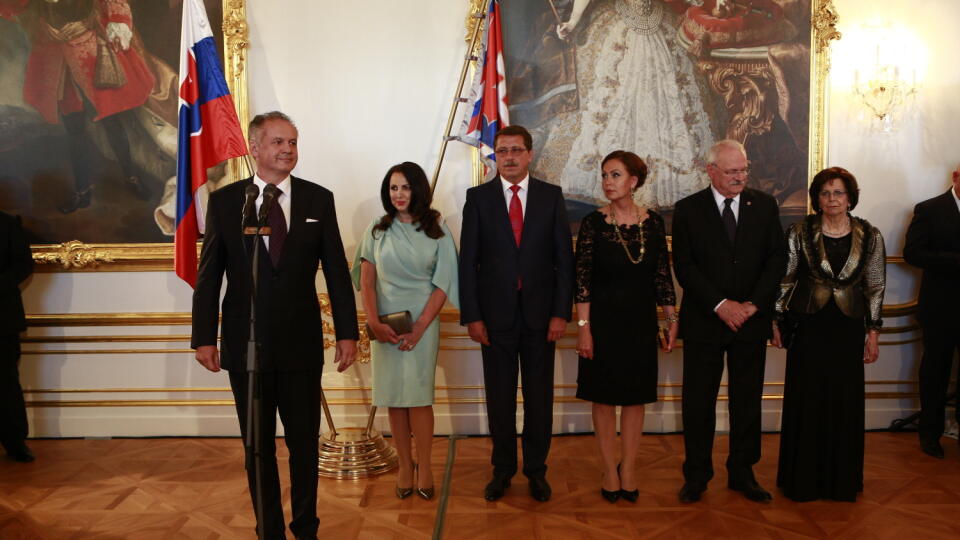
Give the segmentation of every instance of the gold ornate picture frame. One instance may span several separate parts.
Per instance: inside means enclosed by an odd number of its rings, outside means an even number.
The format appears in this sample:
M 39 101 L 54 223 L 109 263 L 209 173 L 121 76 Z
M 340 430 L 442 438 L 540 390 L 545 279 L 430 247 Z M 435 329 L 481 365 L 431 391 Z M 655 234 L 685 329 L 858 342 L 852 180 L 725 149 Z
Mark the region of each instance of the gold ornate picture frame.
M 691 139 L 699 151 L 687 153 L 683 162 L 651 153 L 641 137 L 623 136 L 604 146 L 602 128 L 615 125 L 607 116 L 616 115 L 620 100 L 634 100 L 637 93 L 658 85 L 657 74 L 621 67 L 629 63 L 642 64 L 630 55 L 650 54 L 649 62 L 669 65 L 661 75 L 671 88 L 678 88 L 699 110 L 683 109 L 678 121 L 688 128 L 675 130 L 682 136 L 697 131 L 690 126 L 707 116 L 713 139 L 732 138 L 745 143 L 751 163 L 751 185 L 778 198 L 785 224 L 797 220 L 809 211 L 806 189 L 810 178 L 826 164 L 826 89 L 831 41 L 841 36 L 836 29 L 837 14 L 831 0 L 758 0 L 738 3 L 741 14 L 713 12 L 716 1 L 694 2 L 683 0 L 593 0 L 565 38 L 559 37 L 558 28 L 569 21 L 573 0 L 532 2 L 501 0 L 506 71 L 511 123 L 525 125 L 534 137 L 533 175 L 562 186 L 567 197 L 569 218 L 573 225 L 604 200 L 597 190 L 590 196 L 590 184 L 599 185 L 600 158 L 619 148 L 637 152 L 652 170 L 638 197 L 671 180 L 668 176 L 693 178 L 705 168 L 703 156 L 711 141 Z M 705 171 L 697 188 L 691 180 L 685 189 L 664 190 L 667 196 L 652 195 L 642 199 L 669 219 L 674 200 L 706 186 Z M 475 156 L 472 184 L 483 182 L 483 167 Z M 483 11 L 488 1 L 469 0 L 470 12 Z M 665 59 L 644 51 L 659 47 Z M 467 18 L 468 36 L 476 19 Z M 655 130 L 672 130 L 671 125 L 658 125 Z M 570 181 L 571 171 L 582 179 Z
M 172 270 L 172 240 L 175 187 L 178 72 L 182 2 L 139 0 L 89 2 L 91 17 L 74 23 L 81 2 L 66 0 L 53 4 L 32 0 L 22 7 L 10 9 L 0 2 L 0 174 L 0 209 L 21 215 L 31 240 L 37 272 Z M 204 0 L 224 66 L 224 73 L 244 130 L 249 119 L 246 71 L 247 26 L 244 0 Z M 51 38 L 76 45 L 88 39 L 93 80 L 80 84 L 58 62 L 65 58 L 67 63 L 80 61 L 48 45 Z M 247 175 L 242 159 L 236 159 L 210 170 L 211 186 L 218 187 Z M 119 103 L 138 81 L 153 81 L 146 103 L 133 108 Z M 125 47 L 107 23 L 94 23 L 98 20 L 132 19 L 132 35 Z M 118 148 L 117 132 L 126 140 L 127 149 Z M 107 109 L 125 109 L 111 116 Z

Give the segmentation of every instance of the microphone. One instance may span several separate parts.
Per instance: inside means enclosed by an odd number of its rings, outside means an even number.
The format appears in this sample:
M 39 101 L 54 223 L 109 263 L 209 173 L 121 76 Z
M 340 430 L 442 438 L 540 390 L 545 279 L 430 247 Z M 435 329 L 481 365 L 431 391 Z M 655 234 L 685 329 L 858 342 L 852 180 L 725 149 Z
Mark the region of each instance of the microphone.
M 268 184 L 263 191 L 263 199 L 259 211 L 258 218 L 258 222 L 261 226 L 265 226 L 267 221 L 267 217 L 272 207 L 279 192 L 279 190 L 274 184 Z
M 245 200 L 242 212 L 242 227 L 246 227 L 249 220 L 255 213 L 255 203 L 260 191 L 259 187 L 255 183 L 251 182 L 245 189 Z

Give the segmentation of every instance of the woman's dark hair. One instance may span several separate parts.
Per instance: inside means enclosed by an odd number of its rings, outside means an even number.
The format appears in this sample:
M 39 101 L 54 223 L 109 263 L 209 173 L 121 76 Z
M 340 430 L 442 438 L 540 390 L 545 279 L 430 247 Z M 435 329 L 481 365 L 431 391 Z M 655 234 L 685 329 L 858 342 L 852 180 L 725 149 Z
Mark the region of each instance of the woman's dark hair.
M 374 227 L 372 233 L 378 231 L 386 231 L 392 224 L 398 211 L 391 202 L 390 193 L 390 179 L 393 174 L 398 172 L 403 175 L 410 186 L 411 196 L 409 207 L 409 212 L 413 219 L 413 223 L 419 224 L 417 231 L 423 231 L 429 238 L 438 239 L 444 235 L 440 222 L 440 213 L 430 207 L 432 200 L 432 194 L 424 170 L 414 162 L 403 162 L 392 167 L 388 170 L 383 179 L 380 192 L 382 205 L 386 213 Z
M 822 213 L 822 209 L 819 201 L 819 197 L 824 185 L 834 179 L 840 179 L 844 185 L 850 205 L 848 211 L 852 211 L 857 205 L 859 198 L 859 189 L 858 184 L 855 178 L 850 172 L 843 168 L 839 167 L 831 167 L 818 172 L 814 177 L 809 188 L 809 196 L 813 210 L 818 214 Z
M 644 185 L 648 172 L 648 168 L 644 161 L 639 156 L 632 152 L 621 150 L 616 150 L 607 155 L 603 160 L 601 164 L 601 168 L 609 161 L 614 160 L 618 160 L 625 166 L 627 173 L 631 176 L 636 176 L 639 180 L 637 184 L 634 188 L 634 191 Z

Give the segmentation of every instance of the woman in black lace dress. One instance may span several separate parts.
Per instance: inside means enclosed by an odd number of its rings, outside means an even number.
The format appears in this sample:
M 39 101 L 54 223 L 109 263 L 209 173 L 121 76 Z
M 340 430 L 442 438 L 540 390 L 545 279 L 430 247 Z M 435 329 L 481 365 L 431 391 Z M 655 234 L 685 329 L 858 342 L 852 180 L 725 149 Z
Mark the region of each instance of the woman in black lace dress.
M 669 326 L 664 351 L 672 350 L 678 330 L 673 285 L 663 219 L 656 212 L 635 205 L 632 194 L 643 184 L 647 174 L 646 164 L 634 153 L 616 150 L 602 161 L 602 188 L 610 203 L 584 217 L 580 226 L 576 250 L 578 338 L 579 367 L 577 397 L 592 402 L 592 416 L 604 469 L 600 495 L 612 503 L 621 497 L 635 503 L 639 494 L 634 464 L 644 421 L 644 404 L 657 401 L 658 358 L 657 345 L 657 305 L 662 306 Z M 620 454 L 617 458 L 616 406 L 621 406 Z
M 788 341 L 777 485 L 789 499 L 799 501 L 822 499 L 854 501 L 863 488 L 864 444 L 864 364 L 875 362 L 880 354 L 878 341 L 885 284 L 885 248 L 880 232 L 866 221 L 848 214 L 857 204 L 859 192 L 855 178 L 845 169 L 834 167 L 818 172 L 810 186 L 810 199 L 817 214 L 791 226 L 787 233 L 788 264 L 776 308 L 781 322 L 784 332 L 774 325 L 773 344 L 781 347 Z

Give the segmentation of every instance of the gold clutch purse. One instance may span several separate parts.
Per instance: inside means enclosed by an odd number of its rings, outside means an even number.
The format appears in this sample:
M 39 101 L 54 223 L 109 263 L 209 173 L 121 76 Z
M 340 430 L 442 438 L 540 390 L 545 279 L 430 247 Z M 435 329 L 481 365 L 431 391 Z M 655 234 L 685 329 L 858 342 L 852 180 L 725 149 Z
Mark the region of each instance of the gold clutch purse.
M 412 332 L 412 314 L 408 311 L 397 312 L 381 315 L 379 317 L 380 322 L 388 325 L 398 336 L 404 334 Z M 369 340 L 376 340 L 375 335 L 368 323 L 364 327 Z

